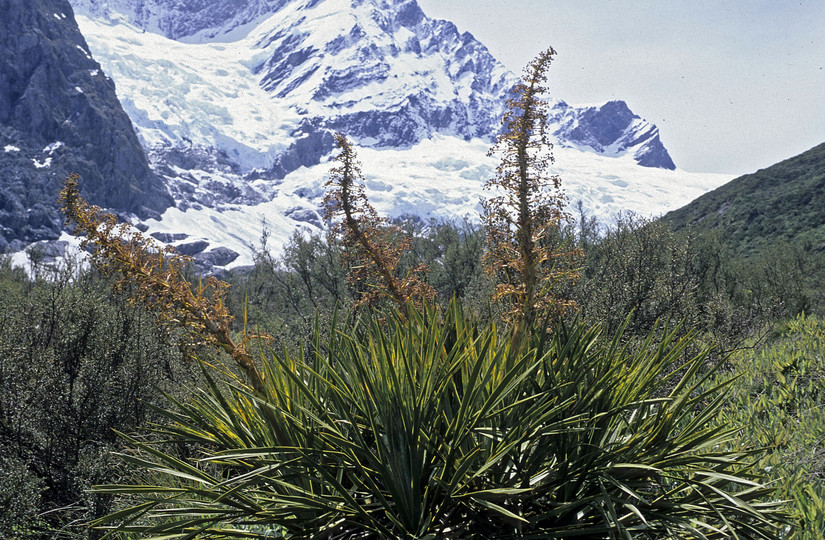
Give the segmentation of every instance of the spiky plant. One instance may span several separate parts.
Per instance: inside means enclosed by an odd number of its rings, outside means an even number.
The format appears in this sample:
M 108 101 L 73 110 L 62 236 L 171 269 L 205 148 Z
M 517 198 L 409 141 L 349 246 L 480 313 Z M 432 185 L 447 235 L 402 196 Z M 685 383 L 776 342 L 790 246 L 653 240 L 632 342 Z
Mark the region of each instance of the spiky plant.
M 578 322 L 569 328 L 559 324 L 551 335 L 537 324 L 568 304 L 553 295 L 553 285 L 574 275 L 565 259 L 548 241 L 563 216 L 561 196 L 547 191 L 545 162 L 537 158 L 542 113 L 538 97 L 552 50 L 535 60 L 508 117 L 508 134 L 499 141 L 506 151 L 494 185 L 505 193 L 487 205 L 491 266 L 503 280 L 497 294 L 510 302 L 511 333 L 505 340 L 495 324 L 479 327 L 454 300 L 444 312 L 413 302 L 418 281 L 394 275 L 400 254 L 391 247 L 395 234 L 378 219 L 363 195 L 355 153 L 342 135 L 327 205 L 357 269 L 365 269 L 359 280 L 379 298 L 389 298 L 396 309 L 374 319 L 369 312 L 353 323 L 334 327 L 323 343 L 317 327 L 315 342 L 297 357 L 276 353 L 261 343 L 254 363 L 245 342 L 232 341 L 220 294 L 206 299 L 177 280 L 183 267 L 169 264 L 156 250 L 83 202 L 70 182 L 64 195 L 67 211 L 98 248 L 92 263 L 116 269 L 137 289 L 136 300 L 168 310 L 205 343 L 228 350 L 242 367 L 251 366 L 250 380 L 215 381 L 204 364 L 207 387 L 165 411 L 170 423 L 156 428 L 161 440 L 127 437 L 132 449 L 122 455 L 136 475 L 130 483 L 96 487 L 98 492 L 122 496 L 131 503 L 94 525 L 150 538 L 335 538 L 622 538 L 769 539 L 787 522 L 783 507 L 753 467 L 752 451 L 737 443 L 738 426 L 726 426 L 716 421 L 728 384 L 706 385 L 704 353 L 686 360 L 690 341 L 653 329 L 647 341 L 630 351 L 619 332 L 609 340 Z
M 339 237 L 344 248 L 343 255 L 350 268 L 348 278 L 352 286 L 360 293 L 357 305 L 375 305 L 380 299 L 390 299 L 400 310 L 405 311 L 408 302 L 419 303 L 433 299 L 435 292 L 422 278 L 426 268 L 423 264 L 413 268 L 403 277 L 397 276 L 397 269 L 402 256 L 409 248 L 410 240 L 399 228 L 389 224 L 385 218 L 380 218 L 367 199 L 355 150 L 345 136 L 339 133 L 335 135 L 336 144 L 340 152 L 334 159 L 339 165 L 332 169 L 330 179 L 326 184 L 328 191 L 325 198 L 326 218 L 331 221 L 333 233 Z
M 687 341 L 667 336 L 658 344 L 651 339 L 636 353 L 582 325 L 561 329 L 546 343 L 543 332 L 519 344 L 501 339 L 495 327 L 477 327 L 454 302 L 444 315 L 411 307 L 406 315 L 389 315 L 383 325 L 368 319 L 340 329 L 297 359 L 262 349 L 264 396 L 238 383 L 214 384 L 166 412 L 171 424 L 159 430 L 164 444 L 130 439 L 133 450 L 123 456 L 136 472 L 134 484 L 99 486 L 98 491 L 132 498 L 133 505 L 96 523 L 149 538 L 696 538 L 773 538 L 785 518 L 781 504 L 770 502 L 771 491 L 751 466 L 750 451 L 738 445 L 735 426 L 721 428 L 712 422 L 724 399 L 725 385 L 701 390 L 703 355 L 683 361 Z M 169 442 L 200 448 L 201 455 L 185 460 L 164 449 Z
M 503 130 L 489 154 L 501 156 L 495 175 L 485 186 L 494 192 L 484 206 L 484 217 L 488 246 L 485 261 L 488 272 L 498 281 L 495 298 L 505 304 L 505 319 L 513 323 L 523 320 L 532 325 L 549 317 L 557 317 L 574 303 L 555 294 L 559 284 L 577 279 L 576 263 L 581 253 L 561 248 L 556 240 L 560 224 L 569 219 L 564 210 L 566 200 L 560 189 L 561 178 L 548 172 L 553 161 L 552 148 L 545 131 L 546 105 L 544 100 L 546 72 L 556 52 L 551 48 L 541 54 L 529 64 L 521 81 L 513 90 L 514 97 L 509 100 L 503 120 Z

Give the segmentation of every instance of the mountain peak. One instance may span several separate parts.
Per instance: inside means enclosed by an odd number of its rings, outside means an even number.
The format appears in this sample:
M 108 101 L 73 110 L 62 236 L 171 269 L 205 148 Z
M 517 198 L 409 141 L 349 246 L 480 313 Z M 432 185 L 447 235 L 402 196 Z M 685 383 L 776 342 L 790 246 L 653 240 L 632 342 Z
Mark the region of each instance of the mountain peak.
M 278 179 L 300 166 L 313 165 L 332 150 L 331 132 L 342 131 L 361 146 L 408 147 L 438 132 L 468 139 L 479 137 L 491 140 L 498 128 L 505 94 L 516 80 L 470 33 L 460 33 L 451 22 L 428 19 L 415 0 L 271 0 L 214 2 L 214 10 L 225 14 L 222 24 L 206 18 L 198 24 L 200 2 L 182 0 L 73 0 L 82 14 L 81 23 L 97 58 L 109 69 L 124 95 L 123 101 L 154 161 L 167 163 L 170 157 L 196 153 L 195 162 L 211 161 L 210 170 L 227 166 L 244 174 L 262 168 L 255 176 Z M 114 14 L 142 24 L 145 35 L 124 24 L 112 24 Z M 254 19 L 254 27 L 232 26 Z M 155 33 L 150 28 L 167 28 L 167 32 Z M 237 40 L 223 40 L 233 34 Z
M 660 139 L 658 128 L 632 112 L 626 102 L 619 100 L 613 100 L 601 105 L 578 108 L 572 107 L 563 101 L 557 102 L 551 111 L 550 122 L 555 128 L 555 134 L 560 140 L 604 155 L 615 156 L 631 154 L 640 165 L 674 170 L 675 165 Z
M 428 18 L 415 0 L 215 0 L 207 5 L 201 0 L 72 0 L 77 11 L 95 20 L 126 21 L 142 29 L 184 43 L 243 45 L 255 51 L 247 62 L 259 84 L 266 92 L 303 118 L 292 128 L 305 133 L 322 130 L 343 130 L 358 144 L 382 147 L 409 146 L 437 132 L 466 138 L 481 137 L 491 141 L 497 131 L 505 97 L 517 80 L 469 32 L 460 32 L 452 22 Z M 555 133 L 560 142 L 605 155 L 631 154 L 640 165 L 673 169 L 675 165 L 660 140 L 657 127 L 634 115 L 624 101 L 615 100 L 596 107 L 576 108 L 561 102 L 554 110 Z M 274 159 L 279 176 L 289 171 L 283 164 L 311 164 L 288 156 Z

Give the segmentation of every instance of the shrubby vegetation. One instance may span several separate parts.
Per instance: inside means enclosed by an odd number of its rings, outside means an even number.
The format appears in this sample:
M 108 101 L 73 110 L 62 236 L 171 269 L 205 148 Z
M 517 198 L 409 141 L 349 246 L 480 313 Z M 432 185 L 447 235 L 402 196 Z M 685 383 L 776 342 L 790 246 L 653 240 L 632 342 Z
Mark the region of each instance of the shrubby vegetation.
M 798 538 L 814 539 L 825 537 L 825 410 L 825 323 L 821 318 L 799 315 L 775 327 L 776 334 L 765 347 L 755 350 L 739 350 L 730 359 L 730 373 L 716 377 L 736 377 L 736 383 L 720 421 L 748 427 L 738 435 L 745 444 L 766 448 L 757 465 L 779 485 L 778 496 L 794 501 L 801 525 Z
M 131 432 L 149 419 L 161 420 L 119 389 L 127 381 L 142 397 L 142 403 L 166 403 L 153 384 L 177 393 L 184 404 L 204 382 L 190 373 L 177 344 L 158 330 L 149 314 L 131 307 L 122 296 L 108 292 L 109 282 L 87 273 L 42 276 L 34 281 L 5 263 L 0 272 L 3 294 L 3 426 L 20 425 L 15 438 L 4 432 L 3 451 L 4 535 L 14 537 L 51 537 L 42 532 L 75 523 L 62 534 L 85 535 L 79 525 L 112 509 L 112 496 L 84 492 L 92 484 L 126 478 L 127 466 L 108 452 L 123 447 L 110 428 Z M 630 304 L 626 298 L 608 296 L 600 285 L 597 261 L 611 257 L 610 283 L 620 283 L 625 291 L 650 291 L 638 297 L 623 336 L 627 344 L 652 331 L 641 318 L 657 301 L 657 290 L 681 291 L 680 300 L 670 302 L 661 320 L 686 321 L 679 333 L 693 325 L 701 341 L 727 339 L 728 347 L 739 347 L 712 377 L 717 383 L 744 372 L 734 383 L 720 417 L 742 427 L 734 439 L 769 448 L 757 467 L 770 478 L 782 478 L 776 498 L 795 500 L 794 507 L 805 516 L 806 538 L 821 538 L 823 514 L 817 500 L 823 500 L 821 461 L 822 405 L 822 370 L 818 319 L 809 316 L 800 323 L 788 318 L 800 305 L 815 313 L 820 305 L 812 278 L 802 278 L 803 288 L 772 277 L 799 267 L 793 258 L 765 255 L 749 263 L 715 252 L 714 239 L 676 237 L 655 223 L 628 215 L 610 228 L 581 241 L 576 233 L 569 235 L 586 254 L 580 279 L 570 293 L 579 305 L 578 318 L 603 327 L 602 336 L 612 336 L 625 322 Z M 318 343 L 328 344 L 335 305 L 344 320 L 353 302 L 335 244 L 322 237 L 296 237 L 280 257 L 262 251 L 254 271 L 235 277 L 228 305 L 238 314 L 247 300 L 249 325 L 276 337 L 271 350 L 281 351 L 285 345 L 297 355 L 301 345 L 313 345 L 317 317 Z M 426 263 L 429 267 L 427 278 L 442 299 L 457 295 L 482 328 L 492 319 L 491 282 L 480 265 L 484 231 L 470 224 L 426 223 L 410 218 L 397 224 L 412 235 L 413 264 Z M 68 382 L 53 348 L 79 340 L 46 338 L 44 327 L 30 322 L 45 319 L 78 333 L 85 327 L 91 334 L 85 356 L 80 355 L 82 378 L 93 378 L 99 385 L 78 387 L 98 394 L 83 412 L 101 423 L 87 422 L 85 435 L 65 437 L 79 414 L 53 405 L 70 401 L 55 389 Z M 640 230 L 658 234 L 654 242 L 636 238 L 637 251 L 613 239 L 630 238 Z M 25 448 L 26 439 L 54 446 L 81 444 L 86 450 Z M 785 246 L 802 261 L 803 268 L 813 267 L 817 254 Z M 117 354 L 133 358 L 115 374 L 103 369 Z M 27 409 L 11 414 L 20 396 L 29 396 Z M 646 289 L 635 280 L 652 277 L 660 284 Z M 790 390 L 776 383 L 783 370 L 793 375 L 785 378 Z M 693 270 L 709 258 L 706 274 Z M 663 287 L 686 278 L 690 286 Z M 69 511 L 44 513 L 68 505 Z M 790 405 L 777 404 L 794 396 Z M 56 471 L 63 480 L 49 478 Z M 726 317 L 709 317 L 714 311 Z
M 0 538 L 67 537 L 82 524 L 113 510 L 111 498 L 89 492 L 90 485 L 122 478 L 126 470 L 110 452 L 120 446 L 113 429 L 130 431 L 156 417 L 149 408 L 162 401 L 156 386 L 177 394 L 195 383 L 177 348 L 169 345 L 166 334 L 159 331 L 152 316 L 125 303 L 120 297 L 111 293 L 109 284 L 95 275 L 67 268 L 32 279 L 2 260 L 0 268 L 0 456 Z
M 138 504 L 128 512 L 138 519 L 122 529 L 157 536 L 170 533 L 212 534 L 236 537 L 359 538 L 368 535 L 387 538 L 611 537 L 651 537 L 691 535 L 726 539 L 733 530 L 747 538 L 775 538 L 784 518 L 780 504 L 761 500 L 773 490 L 759 485 L 760 475 L 746 466 L 748 452 L 741 449 L 733 429 L 707 425 L 720 411 L 719 387 L 699 388 L 703 356 L 682 359 L 686 342 L 667 337 L 634 353 L 623 346 L 620 337 L 606 341 L 582 324 L 559 328 L 549 342 L 536 333 L 523 340 L 501 339 L 496 327 L 479 327 L 453 302 L 447 311 L 409 309 L 384 321 L 362 319 L 335 332 L 329 341 L 296 358 L 267 351 L 263 358 L 265 394 L 260 397 L 242 387 L 217 387 L 171 409 L 166 438 L 197 444 L 203 449 L 199 461 L 183 461 L 153 445 L 136 441 L 127 461 L 138 466 L 138 485 L 99 486 L 97 492 L 138 496 Z M 124 513 L 98 523 L 120 521 Z
M 801 244 L 787 243 L 772 246 L 750 256 L 738 255 L 721 241 L 718 233 L 688 231 L 673 234 L 664 223 L 624 213 L 611 225 L 598 224 L 583 217 L 574 235 L 586 255 L 581 280 L 571 293 L 580 307 L 579 315 L 613 329 L 622 325 L 629 313 L 628 331 L 645 333 L 655 321 L 686 322 L 686 327 L 698 329 L 727 351 L 743 344 L 749 339 L 765 335 L 773 323 L 802 312 L 812 313 L 822 309 L 823 254 Z
M 804 153 L 748 175 L 743 176 L 699 198 L 687 205 L 664 216 L 664 220 L 676 231 L 690 227 L 698 230 L 724 232 L 723 243 L 739 254 L 755 254 L 772 245 L 795 242 L 821 250 L 825 245 L 825 215 L 820 211 L 825 203 L 825 144 L 820 144 Z
M 0 503 L 0 535 L 18 538 L 125 537 L 190 538 L 823 538 L 825 489 L 822 476 L 823 389 L 822 254 L 793 242 L 743 254 L 712 233 L 669 230 L 664 223 L 626 214 L 610 224 L 597 224 L 580 210 L 575 221 L 566 213 L 557 178 L 545 178 L 540 93 L 551 51 L 532 64 L 513 102 L 500 148 L 503 154 L 484 225 L 403 218 L 390 224 L 377 217 L 360 189 L 356 155 L 342 135 L 328 200 L 329 232 L 322 236 L 296 234 L 280 255 L 269 252 L 264 230 L 254 269 L 222 281 L 191 276 L 187 260 L 116 224 L 113 218 L 82 201 L 72 180 L 63 192 L 64 208 L 91 247 L 93 270 L 42 271 L 35 279 L 0 263 Z

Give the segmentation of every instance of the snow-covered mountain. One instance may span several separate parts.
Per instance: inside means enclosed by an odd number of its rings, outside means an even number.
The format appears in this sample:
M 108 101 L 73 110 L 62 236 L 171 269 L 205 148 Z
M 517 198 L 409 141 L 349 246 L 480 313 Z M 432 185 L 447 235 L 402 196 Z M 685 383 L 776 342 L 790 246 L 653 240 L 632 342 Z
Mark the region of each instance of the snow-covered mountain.
M 313 165 L 332 148 L 330 133 L 341 130 L 362 145 L 395 148 L 409 146 L 440 132 L 464 138 L 487 137 L 498 128 L 504 95 L 516 79 L 470 34 L 460 34 L 452 23 L 428 19 L 414 1 L 340 0 L 244 3 L 216 2 L 240 10 L 221 28 L 210 27 L 211 19 L 187 26 L 188 33 L 171 23 L 185 14 L 184 6 L 196 2 L 155 2 L 122 12 L 126 1 L 104 10 L 91 0 L 75 1 L 78 14 L 105 14 L 104 19 L 80 18 L 83 32 L 121 89 L 124 104 L 148 147 L 157 155 L 192 146 L 221 152 L 244 173 L 260 168 L 279 178 L 301 165 Z M 136 40 L 119 18 L 142 23 L 150 34 Z M 263 5 L 272 10 L 268 18 L 253 17 Z M 170 111 L 187 126 L 168 125 Z M 151 34 L 155 28 L 169 28 L 162 34 Z
M 218 68 L 213 74 L 245 79 L 263 89 L 282 108 L 300 117 L 302 134 L 341 130 L 363 145 L 396 148 L 415 144 L 437 132 L 465 138 L 490 138 L 498 128 L 503 104 L 516 79 L 470 33 L 460 33 L 451 22 L 427 18 L 414 0 L 256 0 L 205 3 L 191 0 L 73 0 L 78 13 L 112 25 L 122 21 L 177 42 L 173 47 L 156 40 L 135 51 L 140 60 L 150 57 L 167 72 L 170 60 L 183 69 L 190 67 L 204 73 L 197 60 L 223 58 L 245 73 Z M 599 108 L 575 108 L 557 99 L 554 109 L 554 127 L 559 138 L 599 152 L 632 153 L 643 166 L 675 168 L 659 139 L 656 127 L 633 115 L 623 102 L 612 102 Z M 297 164 L 306 165 L 317 163 L 317 156 L 269 151 L 270 159 L 278 163 L 263 163 L 284 175 Z M 151 82 L 167 83 L 168 79 L 141 72 L 139 64 L 122 69 L 122 55 L 106 63 L 117 81 L 148 74 Z M 108 29 L 93 29 L 86 25 L 84 35 L 96 34 L 97 54 L 104 57 L 123 49 L 113 50 Z M 132 108 L 140 129 L 140 114 L 165 107 L 155 99 Z M 212 147 L 231 146 L 228 141 L 213 140 L 201 141 Z M 153 99 L 152 92 L 133 87 L 126 93 L 130 99 L 137 91 Z M 176 86 L 174 94 L 198 98 Z M 313 146 L 329 144 L 329 139 L 320 138 Z M 157 148 L 159 140 L 149 140 L 148 145 Z M 160 53 L 153 56 L 146 46 Z M 230 155 L 239 148 L 228 148 Z M 177 80 L 189 82 L 185 75 Z M 194 47 L 181 44 L 207 45 Z
M 156 174 L 163 178 L 176 204 L 157 217 L 134 217 L 134 221 L 163 241 L 175 242 L 210 265 L 225 267 L 247 264 L 266 219 L 274 246 L 285 241 L 297 227 L 320 228 L 320 208 L 334 131 L 342 131 L 359 146 L 369 195 L 378 209 L 392 215 L 413 213 L 424 216 L 459 217 L 477 215 L 481 187 L 496 165 L 485 153 L 496 134 L 507 94 L 517 80 L 470 33 L 461 33 L 451 22 L 427 18 L 414 0 L 70 0 L 92 56 L 116 85 L 117 93 Z M 616 101 L 593 107 L 577 107 L 553 98 L 549 125 L 556 138 L 556 164 L 569 198 L 602 217 L 627 209 L 651 215 L 675 208 L 730 178 L 722 176 L 692 175 L 676 170 L 653 125 L 633 114 L 624 102 Z

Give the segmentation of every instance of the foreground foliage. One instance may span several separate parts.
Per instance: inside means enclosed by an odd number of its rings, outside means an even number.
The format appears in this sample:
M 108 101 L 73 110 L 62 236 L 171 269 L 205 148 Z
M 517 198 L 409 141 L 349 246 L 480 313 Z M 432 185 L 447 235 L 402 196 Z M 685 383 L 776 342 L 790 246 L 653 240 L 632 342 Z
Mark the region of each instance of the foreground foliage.
M 763 446 L 768 449 L 757 464 L 778 484 L 778 492 L 781 497 L 794 500 L 794 507 L 801 526 L 796 536 L 782 536 L 810 540 L 825 538 L 825 450 L 823 436 L 825 432 L 825 323 L 820 319 L 802 315 L 786 323 L 779 334 L 765 347 L 757 351 L 740 351 L 731 360 L 731 374 L 720 374 L 717 378 L 736 377 L 736 384 L 719 420 L 748 426 L 739 434 L 745 443 Z
M 116 217 L 89 203 L 80 196 L 76 175 L 71 175 L 59 195 L 66 217 L 75 227 L 75 233 L 83 236 L 81 248 L 91 247 L 90 261 L 94 268 L 105 275 L 116 279 L 114 288 L 125 293 L 133 304 L 147 307 L 156 314 L 160 322 L 186 332 L 186 346 L 210 345 L 229 354 L 254 387 L 259 390 L 262 386 L 261 377 L 252 358 L 247 350 L 246 333 L 240 341 L 235 339 L 229 326 L 233 318 L 224 301 L 229 284 L 212 276 L 195 284 L 188 278 L 187 267 L 192 258 L 177 253 L 173 247 L 162 247 L 150 238 L 124 224 L 118 224 Z
M 164 439 L 199 449 L 196 456 L 184 459 L 152 443 L 130 438 L 135 450 L 123 457 L 142 475 L 136 484 L 100 486 L 96 492 L 131 497 L 134 505 L 96 523 L 155 537 L 316 538 L 545 537 L 635 538 L 673 536 L 692 538 L 774 538 L 784 518 L 781 504 L 762 500 L 772 492 L 750 465 L 750 454 L 735 441 L 737 426 L 723 427 L 712 423 L 725 399 L 727 382 L 700 391 L 702 355 L 683 360 L 687 341 L 666 339 L 633 352 L 581 325 L 559 329 L 552 338 L 500 339 L 496 327 L 477 327 L 454 303 L 446 313 L 409 308 L 407 316 L 390 316 L 383 326 L 364 320 L 352 328 L 342 328 L 301 357 L 293 358 L 262 349 L 264 396 L 241 384 L 212 385 L 166 412 L 172 423 L 160 430 Z
M 39 271 L 34 279 L 0 259 L 0 538 L 86 538 L 86 522 L 115 510 L 112 498 L 85 491 L 93 484 L 116 481 L 125 473 L 123 464 L 110 453 L 121 445 L 113 429 L 132 431 L 153 416 L 150 407 L 164 399 L 155 388 L 164 388 L 172 392 L 195 381 L 176 347 L 170 346 L 150 315 L 109 292 L 110 283 L 71 267 L 53 271 Z

